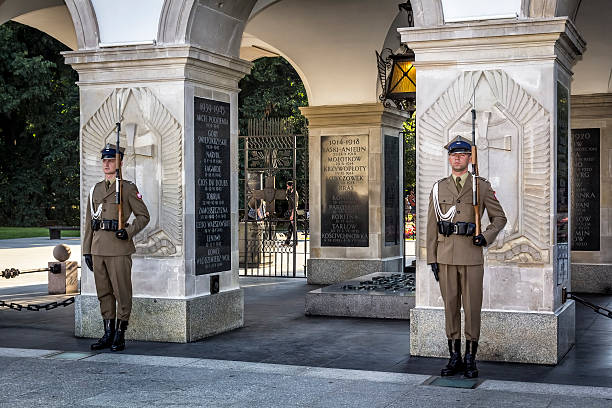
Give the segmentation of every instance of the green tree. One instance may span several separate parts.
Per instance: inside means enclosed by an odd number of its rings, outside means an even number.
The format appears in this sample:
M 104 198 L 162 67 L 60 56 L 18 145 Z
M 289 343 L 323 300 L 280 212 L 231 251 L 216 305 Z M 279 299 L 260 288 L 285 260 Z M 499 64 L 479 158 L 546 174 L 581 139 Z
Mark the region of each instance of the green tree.
M 416 117 L 414 112 L 411 117 L 403 124 L 404 136 L 404 187 L 405 195 L 409 194 L 411 189 L 416 191 Z
M 303 83 L 294 68 L 282 57 L 267 57 L 256 60 L 250 74 L 244 77 L 239 84 L 241 91 L 239 95 L 239 126 L 241 135 L 247 135 L 248 119 L 278 118 L 287 118 L 294 133 L 301 134 L 307 134 L 306 120 L 298 108 L 309 104 Z M 304 206 L 308 198 L 308 137 L 299 137 L 297 141 L 298 146 L 297 155 L 297 190 L 300 196 L 299 205 Z M 282 188 L 286 181 L 294 178 L 291 170 L 280 170 L 276 175 L 276 188 Z M 240 162 L 240 178 L 244 180 L 244 157 L 241 151 Z M 244 189 L 240 188 L 240 206 L 244 209 Z
M 61 223 L 78 224 L 79 158 L 78 149 L 79 104 L 76 72 L 65 65 L 60 52 L 68 50 L 65 46 L 43 33 L 29 27 L 13 22 L 0 25 L 0 225 L 13 226 L 26 226 L 41 225 L 51 218 Z
M 264 118 L 289 118 L 295 131 L 302 131 L 306 125 L 305 119 L 299 111 L 299 107 L 308 105 L 308 102 L 304 85 L 294 68 L 283 57 L 267 57 L 256 60 L 250 74 L 244 77 L 240 82 L 239 86 L 241 90 L 239 94 L 239 121 L 241 134 L 246 135 L 248 119 L 253 118 L 257 119 Z

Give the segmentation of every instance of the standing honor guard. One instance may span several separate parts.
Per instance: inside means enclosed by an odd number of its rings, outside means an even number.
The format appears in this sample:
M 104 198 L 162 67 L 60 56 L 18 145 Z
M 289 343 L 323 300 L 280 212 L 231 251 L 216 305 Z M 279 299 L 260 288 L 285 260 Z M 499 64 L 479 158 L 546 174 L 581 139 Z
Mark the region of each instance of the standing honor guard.
M 474 378 L 478 376 L 475 360 L 480 332 L 482 298 L 483 294 L 483 252 L 482 248 L 493 242 L 506 223 L 506 216 L 488 181 L 477 176 L 477 168 L 476 153 L 468 140 L 458 136 L 445 146 L 448 151 L 448 158 L 452 171 L 451 175 L 436 182 L 430 195 L 427 228 L 427 262 L 431 267 L 435 277 L 439 282 L 445 310 L 445 323 L 450 359 L 446 367 L 441 370 L 441 376 L 451 376 L 463 371 L 466 378 Z M 463 361 L 461 354 L 461 305 L 463 305 L 465 320 L 466 353 Z M 490 223 L 485 231 L 480 232 L 480 220 L 486 208 Z M 476 178 L 467 170 L 471 160 Z
M 132 238 L 148 224 L 150 217 L 146 206 L 135 184 L 126 180 L 121 180 L 120 169 L 123 152 L 121 148 L 118 153 L 115 146 L 107 144 L 101 152 L 102 165 L 105 176 L 104 180 L 99 182 L 92 187 L 89 194 L 86 215 L 85 232 L 82 249 L 87 266 L 94 274 L 97 294 L 104 323 L 104 336 L 91 346 L 92 351 L 110 347 L 111 351 L 122 351 L 125 347 L 125 332 L 127 328 L 132 305 L 131 256 L 136 250 Z M 131 224 L 126 223 L 133 212 L 135 218 Z

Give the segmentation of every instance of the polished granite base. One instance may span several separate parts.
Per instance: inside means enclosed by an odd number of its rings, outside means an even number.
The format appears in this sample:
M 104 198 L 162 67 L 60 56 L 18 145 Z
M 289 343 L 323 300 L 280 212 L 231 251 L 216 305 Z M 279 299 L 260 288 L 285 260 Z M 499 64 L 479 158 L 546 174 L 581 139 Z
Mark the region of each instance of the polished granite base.
M 305 315 L 356 317 L 397 319 L 410 319 L 410 310 L 415 306 L 414 275 L 408 275 L 397 273 L 378 272 L 311 291 L 306 294 L 305 307 Z
M 575 302 L 569 301 L 555 313 L 545 313 L 487 310 L 482 310 L 481 336 L 479 340 L 478 359 L 481 360 L 556 365 L 575 343 Z M 440 308 L 414 308 L 411 312 L 411 331 L 410 354 L 414 356 L 441 357 L 448 357 L 448 347 L 445 331 L 445 323 L 444 310 Z M 464 327 L 464 316 L 462 310 L 462 327 Z
M 612 294 L 612 264 L 595 264 L 573 263 L 571 267 L 571 291 L 579 293 L 604 294 Z
M 243 318 L 244 303 L 242 289 L 229 291 L 187 299 L 142 298 L 138 297 L 133 298 L 133 306 L 128 328 L 125 339 L 149 341 L 176 342 L 180 343 L 191 342 L 241 327 L 244 323 Z M 75 308 L 75 336 L 80 337 L 98 338 L 103 335 L 103 324 L 97 297 L 89 295 L 81 295 L 76 297 Z

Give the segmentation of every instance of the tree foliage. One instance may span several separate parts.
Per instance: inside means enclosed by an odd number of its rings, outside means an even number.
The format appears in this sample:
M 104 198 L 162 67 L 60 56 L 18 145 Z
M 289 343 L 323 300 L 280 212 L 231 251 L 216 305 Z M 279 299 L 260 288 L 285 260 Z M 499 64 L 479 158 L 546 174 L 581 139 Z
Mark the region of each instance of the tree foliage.
M 0 26 L 0 225 L 11 226 L 30 226 L 41 225 L 53 220 L 58 223 L 78 225 L 79 163 L 79 99 L 76 72 L 66 65 L 60 52 L 68 50 L 65 46 L 43 33 L 12 21 Z
M 304 85 L 294 68 L 282 57 L 256 59 L 250 74 L 244 77 L 239 84 L 241 91 L 239 95 L 239 126 L 241 135 L 247 135 L 248 119 L 276 118 L 287 118 L 294 133 L 307 135 L 306 121 L 298 107 L 309 105 Z M 299 136 L 297 140 L 297 167 L 296 172 L 297 190 L 300 196 L 298 205 L 302 207 L 308 198 L 308 138 Z M 276 172 L 276 188 L 284 188 L 286 181 L 293 179 L 293 171 L 285 169 Z M 244 157 L 241 151 L 240 160 L 240 178 L 244 180 Z M 240 188 L 240 206 L 244 209 L 244 191 Z
M 305 127 L 305 120 L 298 108 L 308 104 L 305 88 L 299 76 L 292 66 L 283 57 L 267 57 L 256 60 L 250 73 L 241 80 L 239 86 L 241 90 L 239 94 L 239 112 L 240 134 L 246 135 L 248 119 L 253 118 L 257 119 L 266 118 L 289 118 L 295 131 L 301 132 Z
M 403 123 L 404 137 L 404 187 L 405 195 L 409 194 L 411 189 L 416 191 L 416 115 L 413 113 L 410 119 Z

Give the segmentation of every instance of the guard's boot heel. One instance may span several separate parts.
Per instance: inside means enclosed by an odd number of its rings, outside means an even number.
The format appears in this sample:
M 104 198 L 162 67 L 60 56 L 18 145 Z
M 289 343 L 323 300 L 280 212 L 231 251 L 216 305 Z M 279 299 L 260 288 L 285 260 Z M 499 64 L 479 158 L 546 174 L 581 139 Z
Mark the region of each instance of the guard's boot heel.
M 127 329 L 128 321 L 122 320 L 117 320 L 117 328 L 115 334 L 114 339 L 111 346 L 111 351 L 115 352 L 118 351 L 123 351 L 125 348 L 125 332 Z
M 464 370 L 464 366 L 461 355 L 461 340 L 459 339 L 453 340 L 449 339 L 448 342 L 450 357 L 448 364 L 443 368 L 441 370 L 441 376 L 452 376 Z
M 478 345 L 478 341 L 466 341 L 466 346 L 465 365 L 464 376 L 471 379 L 473 378 L 477 378 L 479 373 L 476 364 L 475 359 L 477 351 Z
M 115 336 L 115 324 L 114 320 L 108 320 L 104 319 L 104 335 L 95 343 L 90 345 L 90 349 L 95 351 L 100 350 L 111 347 Z

